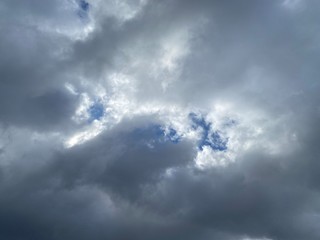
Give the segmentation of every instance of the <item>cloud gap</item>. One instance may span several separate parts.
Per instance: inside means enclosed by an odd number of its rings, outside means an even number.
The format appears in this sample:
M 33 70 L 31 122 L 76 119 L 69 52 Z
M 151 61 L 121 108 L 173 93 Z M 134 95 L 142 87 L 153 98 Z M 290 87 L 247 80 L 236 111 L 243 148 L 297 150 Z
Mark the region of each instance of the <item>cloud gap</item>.
M 212 148 L 215 151 L 226 151 L 227 147 L 228 139 L 221 136 L 221 132 L 217 130 L 213 130 L 212 123 L 206 121 L 204 117 L 200 115 L 200 116 L 194 113 L 190 113 L 189 116 L 192 122 L 192 127 L 195 131 L 196 130 L 200 128 L 202 131 L 200 140 L 198 142 L 198 146 L 199 150 L 203 150 L 204 146 L 208 146 Z M 229 124 L 233 125 L 236 122 L 231 121 Z

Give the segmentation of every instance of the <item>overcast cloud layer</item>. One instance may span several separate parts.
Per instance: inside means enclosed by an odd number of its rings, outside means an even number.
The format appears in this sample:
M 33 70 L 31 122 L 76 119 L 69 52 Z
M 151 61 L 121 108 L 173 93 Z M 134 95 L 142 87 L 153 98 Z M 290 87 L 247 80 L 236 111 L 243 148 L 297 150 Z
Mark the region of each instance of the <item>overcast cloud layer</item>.
M 1 0 L 0 8 L 0 239 L 7 240 L 181 240 L 320 240 L 320 67 L 320 0 L 162 0 Z

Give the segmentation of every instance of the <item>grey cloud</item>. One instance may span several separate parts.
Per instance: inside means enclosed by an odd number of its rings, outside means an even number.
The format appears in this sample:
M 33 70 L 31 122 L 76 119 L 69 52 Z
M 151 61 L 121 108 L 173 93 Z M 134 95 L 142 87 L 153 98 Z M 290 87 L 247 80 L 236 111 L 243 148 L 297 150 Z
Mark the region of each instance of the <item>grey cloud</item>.
M 180 81 L 172 88 L 173 92 L 178 89 L 185 101 L 191 101 L 200 105 L 213 98 L 224 99 L 235 98 L 239 101 L 246 101 L 255 102 L 259 106 L 267 108 L 271 105 L 275 108 L 288 98 L 293 99 L 290 95 L 302 89 L 307 96 L 311 90 L 304 88 L 317 83 L 315 71 L 319 49 L 313 44 L 318 38 L 316 31 L 310 30 L 316 28 L 317 16 L 313 14 L 317 6 L 316 2 L 306 3 L 302 1 L 306 6 L 301 9 L 291 11 L 281 6 L 281 1 L 248 1 L 244 3 L 226 2 L 220 3 L 203 1 L 204 11 L 209 20 L 202 33 L 195 40 L 192 51 L 184 66 L 184 70 Z
M 1 21 L 0 62 L 0 151 L 0 238 L 9 240 L 66 239 L 203 239 L 241 240 L 247 238 L 281 240 L 319 240 L 319 135 L 319 83 L 318 76 L 319 44 L 318 23 L 319 3 L 315 1 L 300 1 L 290 8 L 283 5 L 284 1 L 176 1 L 149 1 L 134 18 L 122 22 L 113 16 L 98 11 L 95 7 L 106 7 L 112 2 L 89 3 L 88 21 L 95 19 L 94 30 L 84 39 L 74 39 L 56 31 L 46 31 L 33 23 L 46 19 L 52 26 L 73 25 L 78 16 L 75 9 L 64 9 L 61 1 L 5 1 L 0 4 Z M 79 93 L 84 92 L 96 97 L 92 88 L 100 84 L 108 94 L 113 90 L 107 74 L 122 73 L 134 79 L 127 84 L 134 89 L 133 93 L 121 92 L 139 107 L 156 102 L 168 110 L 172 104 L 209 111 L 212 103 L 217 100 L 224 100 L 235 104 L 234 112 L 249 109 L 263 111 L 274 125 L 263 133 L 281 149 L 275 153 L 266 146 L 258 146 L 237 154 L 235 161 L 223 166 L 211 166 L 200 170 L 193 162 L 198 150 L 195 142 L 183 137 L 179 143 L 164 141 L 152 130 L 152 126 L 165 123 L 159 112 L 131 114 L 113 125 L 106 121 L 102 132 L 92 139 L 66 149 L 63 144 L 70 134 L 91 127 L 97 123 L 76 124 L 71 120 L 80 102 L 80 96 L 66 90 L 65 83 L 71 83 Z M 177 69 L 171 72 L 161 69 L 159 60 L 165 53 L 161 45 L 180 31 L 186 31 L 176 41 L 189 50 L 177 62 Z M 165 78 L 173 78 L 165 92 L 161 84 Z M 284 135 L 292 140 L 284 146 L 278 137 Z M 108 120 L 113 117 L 106 111 L 104 118 Z
M 65 122 L 69 120 L 69 115 L 72 115 L 78 100 L 65 90 L 64 84 L 67 80 L 66 76 L 61 71 L 63 66 L 59 56 L 55 52 L 64 47 L 66 43 L 66 39 L 56 36 L 45 35 L 40 31 L 26 24 L 8 22 L 1 24 L 2 40 L 0 46 L 2 54 L 0 60 L 1 88 L 0 101 L 1 111 L 0 118 L 2 122 L 22 126 L 27 125 L 38 129 L 52 127 L 61 123 L 63 117 Z

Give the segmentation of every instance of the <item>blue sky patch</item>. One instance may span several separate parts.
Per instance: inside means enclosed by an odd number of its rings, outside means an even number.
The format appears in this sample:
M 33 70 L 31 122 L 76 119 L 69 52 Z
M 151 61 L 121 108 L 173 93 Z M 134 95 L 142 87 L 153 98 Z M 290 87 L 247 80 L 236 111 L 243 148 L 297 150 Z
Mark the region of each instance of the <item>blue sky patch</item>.
M 227 149 L 227 147 L 228 139 L 222 138 L 218 131 L 216 131 L 210 135 L 208 139 L 207 138 L 203 145 L 204 146 L 210 146 L 213 150 L 218 151 L 226 151 Z
M 90 114 L 89 121 L 91 122 L 95 120 L 100 120 L 101 118 L 104 114 L 104 108 L 103 104 L 102 104 L 98 102 L 90 106 L 90 108 L 88 110 L 89 116 Z
M 87 12 L 89 9 L 89 3 L 83 0 L 80 0 L 79 3 L 80 8 L 84 11 Z
M 145 128 L 139 128 L 135 129 L 133 133 L 135 138 L 142 139 L 140 138 L 146 139 L 153 140 L 160 143 L 161 142 L 165 142 L 169 141 L 176 144 L 180 142 L 181 138 L 173 128 L 169 128 L 167 132 L 164 127 L 158 124 L 154 124 L 149 126 Z
M 194 113 L 190 113 L 189 116 L 190 120 L 191 118 L 192 124 L 192 128 L 195 129 L 199 128 L 199 127 L 203 129 L 204 131 L 208 132 L 210 130 L 211 124 L 212 123 L 207 123 L 204 118 L 204 117 L 200 115 L 199 117 L 198 115 Z
M 218 131 L 214 131 L 213 133 L 209 133 L 212 128 L 212 124 L 207 122 L 206 121 L 204 117 L 200 115 L 200 116 L 194 113 L 190 113 L 189 116 L 192 122 L 192 128 L 196 130 L 196 129 L 201 128 L 202 130 L 202 135 L 200 141 L 199 139 L 198 148 L 202 151 L 204 146 L 208 146 L 212 148 L 215 151 L 226 151 L 227 149 L 227 145 L 228 139 L 223 138 Z
M 174 143 L 176 143 L 180 142 L 181 138 L 182 137 L 178 135 L 175 129 L 169 128 L 169 130 L 166 134 L 165 132 L 165 137 L 169 140 Z
M 90 7 L 90 4 L 84 0 L 79 0 L 78 3 L 79 6 L 78 15 L 80 18 L 86 18 Z

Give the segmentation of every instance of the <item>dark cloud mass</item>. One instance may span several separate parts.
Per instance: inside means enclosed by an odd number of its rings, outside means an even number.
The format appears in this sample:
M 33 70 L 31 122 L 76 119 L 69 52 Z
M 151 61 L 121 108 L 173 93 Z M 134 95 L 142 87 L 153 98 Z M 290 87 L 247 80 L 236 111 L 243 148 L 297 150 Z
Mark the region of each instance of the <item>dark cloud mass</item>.
M 320 3 L 315 0 L 269 0 L 188 1 L 123 0 L 91 1 L 77 0 L 29 1 L 5 0 L 0 3 L 0 240 L 63 240 L 67 239 L 122 240 L 320 240 L 320 127 L 320 70 Z

